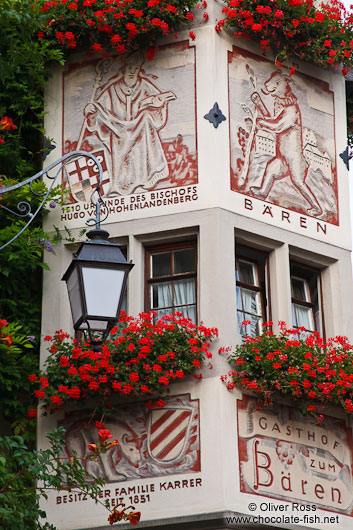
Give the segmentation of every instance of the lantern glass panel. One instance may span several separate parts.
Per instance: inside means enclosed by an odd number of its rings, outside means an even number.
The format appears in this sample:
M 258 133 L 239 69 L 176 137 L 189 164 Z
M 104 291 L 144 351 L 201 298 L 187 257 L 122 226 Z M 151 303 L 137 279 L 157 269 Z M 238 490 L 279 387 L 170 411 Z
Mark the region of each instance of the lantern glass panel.
M 67 285 L 72 314 L 74 323 L 75 324 L 82 315 L 83 311 L 80 291 L 80 287 L 78 273 L 78 269 L 74 268 L 72 272 L 67 281 Z
M 100 317 L 116 317 L 119 303 L 125 274 L 125 270 L 117 270 L 105 268 L 83 267 L 82 272 L 87 310 L 88 315 Z
M 89 325 L 88 327 L 87 322 L 81 322 L 83 323 L 79 326 L 79 330 L 87 330 L 89 329 L 95 331 L 105 331 L 107 327 L 107 320 L 96 320 L 88 319 L 88 323 Z

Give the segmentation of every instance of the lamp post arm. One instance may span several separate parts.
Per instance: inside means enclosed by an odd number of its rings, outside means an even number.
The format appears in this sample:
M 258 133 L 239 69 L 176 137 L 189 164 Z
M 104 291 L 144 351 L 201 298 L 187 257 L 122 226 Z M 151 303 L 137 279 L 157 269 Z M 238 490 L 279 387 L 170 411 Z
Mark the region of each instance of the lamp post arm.
M 87 224 L 89 225 L 96 224 L 96 229 L 100 229 L 101 217 L 101 207 L 104 203 L 101 196 L 102 174 L 103 174 L 102 167 L 100 163 L 93 154 L 85 151 L 74 151 L 65 155 L 42 170 L 33 176 L 17 184 L 7 187 L 0 186 L 0 200 L 6 193 L 14 191 L 27 185 L 30 187 L 30 191 L 34 196 L 41 197 L 42 201 L 33 213 L 32 208 L 30 203 L 26 201 L 20 201 L 17 205 L 17 211 L 11 209 L 1 203 L 0 208 L 19 218 L 23 219 L 28 218 L 27 222 L 15 236 L 0 247 L 0 251 L 9 245 L 21 235 L 28 227 L 36 217 L 46 202 L 49 195 L 61 172 L 68 163 L 77 158 L 82 157 L 91 159 L 98 168 L 98 183 L 91 195 L 90 202 L 95 208 L 96 214 L 95 218 L 88 219 Z M 38 181 L 44 176 L 52 181 L 47 190 L 43 193 L 38 193 L 34 191 L 32 186 L 34 181 Z M 106 214 L 103 220 L 108 216 L 108 209 L 106 209 Z M 52 174 L 50 174 L 51 171 L 56 171 Z M 95 201 L 95 195 L 97 195 L 97 199 Z

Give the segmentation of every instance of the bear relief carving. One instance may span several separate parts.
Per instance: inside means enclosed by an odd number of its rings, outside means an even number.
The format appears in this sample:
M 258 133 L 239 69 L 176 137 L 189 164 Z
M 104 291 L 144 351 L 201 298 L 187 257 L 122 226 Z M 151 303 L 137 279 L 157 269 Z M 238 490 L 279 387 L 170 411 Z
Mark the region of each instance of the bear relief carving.
M 310 101 L 305 92 L 305 81 L 314 93 L 316 88 L 313 79 L 301 79 L 297 86 L 295 80 L 280 69 L 274 70 L 268 61 L 262 59 L 258 61 L 246 56 L 245 51 L 234 51 L 230 66 L 230 86 L 231 186 L 232 190 L 333 223 L 338 224 L 337 185 L 335 166 L 335 156 L 333 123 L 333 116 L 310 106 Z M 332 94 L 327 90 L 323 97 L 325 102 L 332 103 Z M 322 137 L 322 127 L 313 128 L 321 123 L 328 122 L 325 130 L 326 136 Z
M 270 77 L 264 84 L 263 94 L 270 95 L 274 98 L 274 108 L 273 115 L 271 115 L 257 92 L 252 93 L 251 98 L 258 111 L 259 116 L 256 121 L 256 128 L 275 135 L 276 158 L 268 163 L 262 181 L 261 187 L 254 186 L 249 189 L 257 197 L 266 199 L 275 180 L 289 176 L 293 185 L 310 205 L 307 212 L 317 216 L 322 213 L 321 207 L 306 182 L 308 167 L 303 152 L 302 118 L 298 102 L 290 87 L 290 79 L 278 71 L 272 73 Z

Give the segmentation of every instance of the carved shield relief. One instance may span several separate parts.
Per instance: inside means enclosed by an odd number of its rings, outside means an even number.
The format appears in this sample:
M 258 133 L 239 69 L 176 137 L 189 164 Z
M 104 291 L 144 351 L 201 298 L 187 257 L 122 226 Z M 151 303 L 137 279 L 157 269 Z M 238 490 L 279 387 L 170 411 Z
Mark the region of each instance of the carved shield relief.
M 71 193 L 73 197 L 76 201 L 89 202 L 93 191 L 97 187 L 99 175 L 99 171 L 97 166 L 92 159 L 88 159 L 81 157 L 67 164 L 64 169 Z M 103 173 L 102 178 L 102 194 L 104 195 L 108 192 L 109 182 L 109 175 L 106 162 L 104 150 L 93 151 L 92 153 L 101 165 Z
M 88 443 L 99 443 L 98 430 L 90 421 L 89 411 L 81 411 L 69 414 L 61 424 L 66 430 L 66 439 L 65 454 L 68 459 L 75 453 L 82 458 L 87 471 L 92 477 L 105 477 L 108 482 L 115 482 L 138 478 L 143 478 L 180 473 L 200 472 L 200 438 L 199 415 L 199 401 L 190 398 L 190 394 L 168 397 L 164 408 L 148 408 L 148 402 L 140 402 L 119 407 L 119 413 L 105 421 L 104 425 L 111 433 L 114 439 L 118 439 L 119 445 L 93 459 L 87 458 L 89 454 Z
M 192 416 L 192 410 L 183 408 L 171 408 L 167 408 L 155 409 L 151 411 L 149 420 L 148 439 L 148 451 L 153 460 L 159 463 L 171 463 L 177 461 L 185 452 L 187 448 L 187 441 L 189 438 L 189 433 Z

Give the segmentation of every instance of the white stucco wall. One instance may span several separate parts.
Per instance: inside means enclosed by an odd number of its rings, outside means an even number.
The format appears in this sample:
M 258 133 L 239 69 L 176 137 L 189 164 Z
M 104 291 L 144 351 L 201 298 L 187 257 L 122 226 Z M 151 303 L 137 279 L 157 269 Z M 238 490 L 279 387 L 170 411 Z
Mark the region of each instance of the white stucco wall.
M 135 204 L 142 192 L 149 201 L 153 193 L 169 190 L 178 190 L 178 196 L 196 196 L 190 201 L 135 210 L 114 211 L 103 224 L 113 239 L 128 247 L 128 256 L 135 264 L 128 281 L 128 312 L 135 315 L 144 309 L 144 259 L 146 246 L 166 242 L 175 242 L 192 239 L 198 243 L 198 319 L 207 325 L 219 327 L 220 335 L 214 346 L 214 370 L 204 369 L 203 383 L 193 381 L 172 386 L 172 395 L 189 393 L 200 405 L 201 470 L 196 473 L 181 474 L 128 481 L 128 487 L 154 485 L 150 501 L 141 505 L 144 520 L 153 528 L 156 520 L 175 520 L 182 515 L 195 520 L 205 514 L 233 511 L 252 515 L 249 503 L 259 504 L 258 493 L 240 489 L 240 476 L 237 403 L 242 397 L 239 391 L 228 392 L 218 377 L 229 370 L 229 364 L 216 352 L 220 346 L 235 346 L 241 339 L 236 330 L 235 265 L 235 242 L 268 252 L 272 319 L 276 330 L 277 320 L 285 320 L 291 325 L 290 259 L 315 268 L 321 274 L 323 318 L 327 337 L 337 334 L 353 337 L 351 326 L 353 319 L 351 266 L 350 261 L 351 237 L 349 210 L 348 175 L 339 154 L 346 147 L 344 92 L 344 81 L 340 74 L 301 63 L 298 69 L 298 81 L 292 80 L 302 87 L 312 78 L 325 82 L 334 98 L 334 123 L 335 159 L 339 221 L 335 224 L 299 209 L 285 207 L 230 188 L 232 139 L 230 135 L 229 123 L 233 101 L 229 99 L 228 55 L 235 45 L 259 55 L 259 48 L 248 42 L 235 42 L 230 33 L 217 34 L 214 29 L 215 18 L 220 18 L 220 6 L 215 2 L 209 2 L 210 22 L 194 28 L 197 40 L 189 43 L 195 51 L 196 110 L 195 135 L 197 142 L 197 183 L 166 187 L 163 181 L 157 190 L 144 190 L 124 196 L 125 205 Z M 60 280 L 70 262 L 75 246 L 62 241 L 47 258 L 51 271 L 44 271 L 43 336 L 50 335 L 59 328 L 73 332 L 65 284 Z M 62 530 L 103 527 L 106 523 L 106 514 L 91 503 L 51 493 L 45 507 L 52 521 Z M 48 136 L 54 138 L 57 147 L 46 160 L 48 164 L 60 157 L 63 149 L 62 124 L 63 80 L 65 68 L 56 68 L 46 93 L 47 112 L 45 124 Z M 49 232 L 54 225 L 60 228 L 69 227 L 77 241 L 80 229 L 85 227 L 86 215 L 75 219 L 74 212 L 88 212 L 80 201 L 69 205 L 70 213 L 58 207 L 46 217 L 45 227 Z M 320 517 L 339 514 L 339 529 L 351 529 L 351 517 L 333 508 L 327 492 L 327 512 L 318 496 L 317 513 Z M 216 128 L 204 118 L 216 101 L 227 119 Z M 263 502 L 286 506 L 285 511 L 291 511 L 292 503 L 279 490 L 271 491 Z M 44 434 L 57 423 L 58 417 L 40 418 L 39 427 L 41 444 L 45 444 Z M 308 523 L 302 521 L 296 525 L 285 523 L 281 528 L 332 528 L 320 522 Z M 126 483 L 108 484 L 111 497 Z M 265 73 L 276 70 L 271 64 L 261 60 L 261 67 Z M 190 103 L 193 95 L 180 91 L 177 96 Z M 175 481 L 187 480 L 187 487 L 175 487 Z M 190 479 L 200 479 L 202 486 L 190 486 Z M 179 41 L 187 40 L 187 32 L 180 32 Z M 41 363 L 48 353 L 43 344 Z M 306 502 L 303 495 L 296 498 L 301 504 Z M 77 63 L 82 57 L 71 58 L 70 63 Z M 171 483 L 170 487 L 161 486 L 166 480 Z M 153 72 L 153 63 L 146 66 Z M 265 434 L 272 441 L 271 432 Z M 277 474 L 284 470 L 277 467 Z

